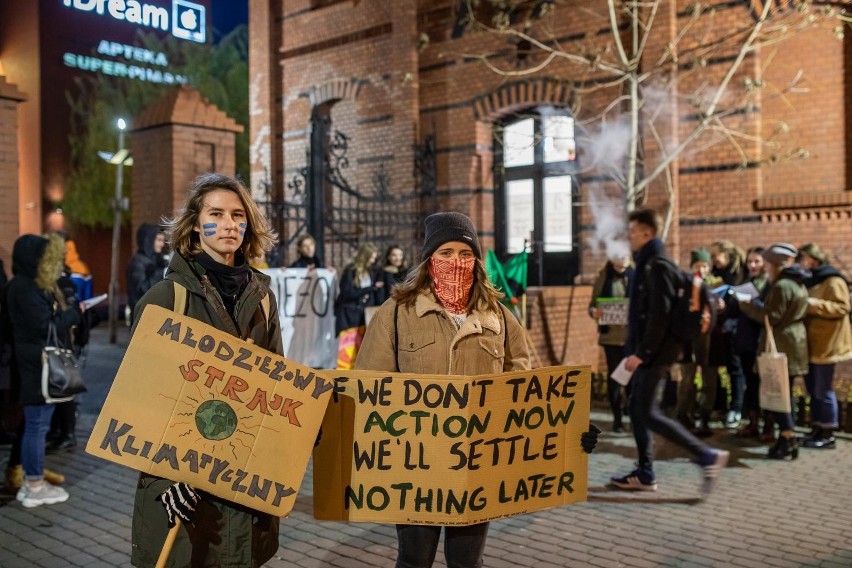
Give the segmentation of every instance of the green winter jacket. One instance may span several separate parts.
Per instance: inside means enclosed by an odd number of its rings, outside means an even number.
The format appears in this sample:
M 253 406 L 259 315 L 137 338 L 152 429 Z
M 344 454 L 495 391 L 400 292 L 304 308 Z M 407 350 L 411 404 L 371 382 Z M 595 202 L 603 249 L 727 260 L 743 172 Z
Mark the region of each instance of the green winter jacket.
M 739 304 L 747 316 L 763 325 L 759 340 L 758 353 L 766 351 L 766 330 L 764 323 L 764 316 L 768 316 L 778 351 L 787 354 L 788 368 L 790 378 L 806 374 L 809 366 L 808 343 L 804 321 L 808 306 L 808 291 L 801 282 L 803 278 L 797 265 L 783 270 L 777 281 L 769 285 L 763 305 L 757 302 Z
M 278 354 L 283 353 L 277 306 L 266 275 L 253 271 L 249 281 L 235 306 L 236 325 L 227 312 L 219 296 L 200 265 L 175 253 L 169 264 L 165 279 L 152 287 L 139 301 L 135 310 L 134 331 L 145 306 L 152 304 L 174 310 L 174 287 L 176 282 L 187 289 L 184 313 L 190 317 L 212 325 L 221 330 L 244 339 L 251 338 L 255 344 Z M 171 568 L 200 567 L 259 567 L 275 554 L 278 548 L 279 518 L 202 493 L 202 500 L 193 517 L 194 526 L 182 525 L 166 566 Z M 142 473 L 140 477 L 135 498 L 132 531 L 132 565 L 141 568 L 154 567 L 168 532 L 165 509 L 155 498 L 174 482 Z M 264 317 L 260 302 L 268 294 L 269 300 L 268 322 Z

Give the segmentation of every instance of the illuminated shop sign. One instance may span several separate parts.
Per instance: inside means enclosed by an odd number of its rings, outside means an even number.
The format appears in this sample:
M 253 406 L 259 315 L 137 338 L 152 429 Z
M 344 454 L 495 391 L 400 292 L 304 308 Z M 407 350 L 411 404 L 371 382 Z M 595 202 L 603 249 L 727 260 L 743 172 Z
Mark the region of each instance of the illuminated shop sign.
M 70 53 L 63 54 L 63 63 L 68 67 L 113 76 L 164 84 L 184 84 L 188 82 L 185 76 L 167 71 L 168 61 L 166 54 L 138 47 L 105 40 L 100 40 L 97 50 L 98 55 L 117 59 L 109 59 L 93 56 Z
M 206 41 L 206 6 L 185 0 L 172 0 L 171 12 L 164 7 L 133 0 L 63 0 L 63 6 L 85 12 L 92 12 L 98 15 L 105 16 L 139 26 L 143 26 L 164 31 L 169 31 L 178 38 L 202 43 Z

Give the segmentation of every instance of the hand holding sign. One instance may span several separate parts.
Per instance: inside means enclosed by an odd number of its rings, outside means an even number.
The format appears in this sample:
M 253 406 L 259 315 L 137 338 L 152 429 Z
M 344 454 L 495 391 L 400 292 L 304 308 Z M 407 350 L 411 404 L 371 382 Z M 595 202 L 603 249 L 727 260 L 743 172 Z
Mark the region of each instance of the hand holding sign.
M 590 368 L 586 367 L 556 367 L 475 377 L 349 371 L 335 378 L 335 395 L 323 425 L 326 435 L 314 455 L 314 514 L 319 519 L 441 525 L 467 525 L 521 513 L 586 500 L 587 453 L 596 445 L 597 429 L 588 424 Z
M 629 302 L 626 298 L 597 298 L 598 309 L 598 324 L 603 326 L 606 325 L 627 325 Z
M 88 453 L 160 477 L 189 485 L 224 499 L 261 511 L 281 516 L 291 511 L 334 385 L 317 371 L 238 339 L 207 324 L 151 304 L 144 311 L 86 448 Z M 192 502 L 186 491 L 176 491 L 172 503 Z
M 196 492 L 188 485 L 184 483 L 175 483 L 170 486 L 157 498 L 163 505 L 166 510 L 169 529 L 176 525 L 176 519 L 188 524 L 192 524 L 192 516 L 195 512 L 195 508 L 201 499 Z

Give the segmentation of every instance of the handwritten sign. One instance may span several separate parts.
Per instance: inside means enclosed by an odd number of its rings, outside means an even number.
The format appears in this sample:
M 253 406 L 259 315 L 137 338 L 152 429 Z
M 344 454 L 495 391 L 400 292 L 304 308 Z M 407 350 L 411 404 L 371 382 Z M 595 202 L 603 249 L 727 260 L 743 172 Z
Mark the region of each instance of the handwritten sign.
M 598 321 L 598 325 L 617 325 L 626 326 L 628 322 L 629 299 L 625 298 L 597 298 L 597 306 L 601 311 L 601 315 Z
M 151 304 L 144 311 L 86 448 L 87 453 L 143 472 L 186 483 L 217 496 L 257 510 L 281 516 L 286 515 L 293 507 L 334 384 L 306 366 L 242 341 L 207 324 Z
M 496 375 L 469 377 L 347 371 L 345 375 L 336 375 L 334 396 L 323 423 L 323 439 L 314 456 L 314 512 L 318 519 L 435 525 L 467 525 L 580 501 L 586 500 L 588 456 L 581 451 L 580 436 L 589 426 L 590 367 L 576 367 L 554 367 Z
M 288 268 L 263 270 L 271 279 L 270 287 L 275 295 L 278 304 L 283 346 L 285 355 L 310 367 L 321 369 L 332 369 L 336 367 L 338 346 L 335 331 L 335 319 L 333 306 L 337 291 L 336 273 L 332 270 L 324 269 L 309 270 L 304 268 Z

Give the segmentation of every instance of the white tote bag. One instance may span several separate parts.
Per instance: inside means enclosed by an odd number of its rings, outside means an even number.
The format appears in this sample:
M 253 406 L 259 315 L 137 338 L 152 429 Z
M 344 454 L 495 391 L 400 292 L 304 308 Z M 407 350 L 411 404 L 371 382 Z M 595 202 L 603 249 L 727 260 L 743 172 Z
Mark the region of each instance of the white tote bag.
M 791 412 L 790 388 L 788 367 L 786 354 L 778 353 L 772 328 L 767 317 L 765 321 L 766 331 L 766 350 L 758 356 L 757 364 L 760 381 L 759 397 L 760 407 L 765 410 L 786 413 Z

